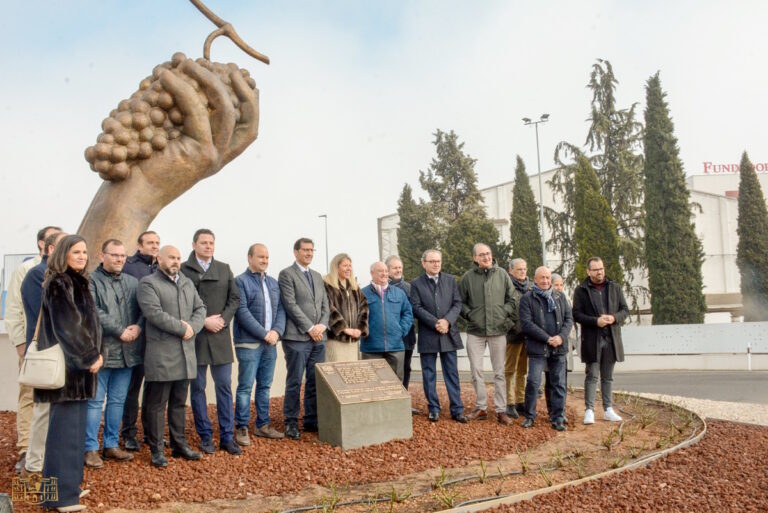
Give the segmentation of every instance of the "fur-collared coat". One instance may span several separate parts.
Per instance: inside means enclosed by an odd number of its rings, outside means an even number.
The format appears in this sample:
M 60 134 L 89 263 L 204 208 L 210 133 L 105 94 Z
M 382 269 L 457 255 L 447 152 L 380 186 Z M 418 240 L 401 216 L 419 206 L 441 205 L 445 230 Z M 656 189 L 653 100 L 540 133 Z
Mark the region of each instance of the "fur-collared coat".
M 337 341 L 350 343 L 359 341 L 360 339 L 353 338 L 342 331 L 348 328 L 361 330 L 361 338 L 366 338 L 369 334 L 368 318 L 369 314 L 369 307 L 365 296 L 360 288 L 354 289 L 348 288 L 343 285 L 337 288 L 326 282 L 325 287 L 329 302 L 330 313 L 328 331 L 328 337 Z
M 64 273 L 56 273 L 44 283 L 40 328 L 37 340 L 39 351 L 59 344 L 64 354 L 66 363 L 65 384 L 63 388 L 55 390 L 34 390 L 34 398 L 35 402 L 57 402 L 94 399 L 97 387 L 97 374 L 89 371 L 90 366 L 95 362 L 103 351 L 100 322 L 94 300 L 89 288 L 89 282 L 87 278 L 71 269 Z

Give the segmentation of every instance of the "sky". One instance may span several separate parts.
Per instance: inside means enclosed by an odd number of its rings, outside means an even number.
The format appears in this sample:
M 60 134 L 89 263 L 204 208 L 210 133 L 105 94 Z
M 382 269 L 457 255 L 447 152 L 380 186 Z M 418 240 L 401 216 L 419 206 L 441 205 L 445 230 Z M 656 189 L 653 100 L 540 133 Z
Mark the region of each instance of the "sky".
M 324 273 L 326 239 L 321 214 L 327 214 L 329 257 L 342 251 L 351 255 L 356 274 L 367 284 L 369 265 L 378 258 L 377 218 L 394 212 L 403 184 L 410 183 L 419 195 L 418 176 L 434 157 L 434 131 L 454 130 L 474 159 L 481 188 L 512 180 L 516 155 L 523 157 L 529 173 L 537 172 L 535 133 L 520 120 L 550 113 L 550 121 L 539 128 L 541 169 L 552 169 L 554 148 L 561 141 L 584 144 L 591 94 L 585 87 L 597 58 L 610 60 L 618 80 L 617 97 L 619 108 L 636 103 L 642 119 L 646 80 L 658 71 L 668 100 L 686 173 L 703 173 L 703 162 L 736 163 L 745 149 L 755 162 L 768 162 L 768 70 L 765 66 L 768 44 L 764 28 L 768 3 L 759 1 L 550 1 L 354 0 L 342 1 L 250 0 L 206 0 L 209 8 L 232 25 L 249 45 L 272 58 L 269 67 L 249 57 L 223 37 L 212 43 L 211 60 L 236 63 L 249 70 L 260 91 L 260 137 L 237 159 L 166 207 L 152 224 L 164 244 L 175 244 L 186 256 L 195 228 L 208 227 L 217 234 L 216 258 L 230 264 L 236 275 L 246 269 L 246 250 L 252 242 L 263 242 L 271 249 L 270 275 L 293 262 L 292 243 L 301 235 L 315 239 L 317 252 L 313 266 Z M 3 160 L 0 176 L 0 254 L 33 253 L 36 229 L 52 223 L 74 233 L 101 182 L 84 159 L 83 150 L 94 143 L 102 120 L 157 65 L 179 50 L 190 57 L 202 57 L 203 41 L 216 27 L 186 1 L 3 1 L 0 22 L 0 150 Z

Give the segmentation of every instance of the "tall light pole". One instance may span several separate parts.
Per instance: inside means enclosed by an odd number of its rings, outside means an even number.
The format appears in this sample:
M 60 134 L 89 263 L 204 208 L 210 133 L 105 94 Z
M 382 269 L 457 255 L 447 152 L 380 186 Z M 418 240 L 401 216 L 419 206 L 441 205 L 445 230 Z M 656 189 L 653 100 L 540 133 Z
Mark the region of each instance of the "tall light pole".
M 328 221 L 327 214 L 322 214 L 317 217 L 324 218 L 325 232 L 325 248 L 326 268 L 326 275 L 329 271 L 329 267 L 328 246 Z
M 541 123 L 546 123 L 549 119 L 549 114 L 542 114 L 539 121 L 532 121 L 531 119 L 526 117 L 522 118 L 525 125 L 531 125 L 535 126 L 537 154 L 538 173 L 539 189 L 539 211 L 542 236 L 542 266 L 547 264 L 545 243 L 546 245 L 546 232 L 543 213 L 543 189 L 541 171 L 539 146 L 538 125 Z

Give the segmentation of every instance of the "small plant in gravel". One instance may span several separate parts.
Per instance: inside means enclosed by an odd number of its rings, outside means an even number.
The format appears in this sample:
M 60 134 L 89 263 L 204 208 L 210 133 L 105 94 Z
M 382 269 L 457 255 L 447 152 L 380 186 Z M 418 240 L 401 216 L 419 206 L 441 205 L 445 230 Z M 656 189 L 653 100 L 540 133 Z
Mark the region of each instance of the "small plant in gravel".
M 461 498 L 461 493 L 458 489 L 452 488 L 447 488 L 444 486 L 440 486 L 435 492 L 435 496 L 441 506 L 447 509 L 453 508 L 456 504 L 457 500 Z
M 550 451 L 551 458 L 550 461 L 552 467 L 559 470 L 563 465 L 563 460 L 564 456 L 559 448 L 555 447 L 554 449 Z
M 658 413 L 657 411 L 647 407 L 644 407 L 640 413 L 640 424 L 642 429 L 644 429 L 655 423 Z
M 540 465 L 538 467 L 539 473 L 545 482 L 547 487 L 548 487 L 552 486 L 553 482 L 553 480 L 551 474 L 545 468 Z
M 612 469 L 616 469 L 622 467 L 623 467 L 626 462 L 626 457 L 621 455 L 620 455 L 613 459 L 611 463 L 611 467 Z
M 684 429 L 680 426 L 679 426 L 675 423 L 674 419 L 670 419 L 669 423 L 671 428 L 675 430 L 678 434 L 682 434 Z
M 583 478 L 586 474 L 585 469 L 585 460 L 582 454 L 579 456 L 570 456 L 569 459 L 574 468 L 579 479 Z
M 328 486 L 330 490 L 331 494 L 330 496 L 324 496 L 321 503 L 322 505 L 322 513 L 331 513 L 335 512 L 338 506 L 342 501 L 343 496 L 335 482 L 331 482 Z
M 497 468 L 499 476 L 499 480 L 495 489 L 494 488 L 494 492 L 496 496 L 500 496 L 502 492 L 503 484 L 507 477 L 503 472 L 501 466 L 498 466 Z
M 530 455 L 529 451 L 525 451 L 525 453 L 521 453 L 518 449 L 516 452 L 521 466 L 521 474 L 526 475 L 530 468 Z
M 667 437 L 665 435 L 661 434 L 658 439 L 656 443 L 656 448 L 659 449 L 664 449 L 669 445 L 669 441 Z
M 617 430 L 612 430 L 606 435 L 601 439 L 601 445 L 609 451 L 611 451 L 613 447 L 615 439 L 617 438 Z
M 390 493 L 390 502 L 397 503 L 401 503 L 405 501 L 411 497 L 412 493 L 412 489 L 410 486 L 401 494 L 399 493 L 394 485 L 392 485 L 392 489 Z
M 628 451 L 629 455 L 632 459 L 635 459 L 646 450 L 646 445 L 644 441 L 641 446 L 639 446 L 632 444 L 628 447 Z
M 481 458 L 480 463 L 480 469 L 478 473 L 478 479 L 481 484 L 485 484 L 487 481 L 487 468 L 483 460 Z
M 575 458 L 579 458 L 584 456 L 585 454 L 583 449 L 577 448 L 579 449 L 575 449 L 571 452 L 571 456 Z
M 444 487 L 448 477 L 447 473 L 444 467 L 442 465 L 439 467 L 440 471 L 440 475 L 436 476 L 435 480 L 432 484 L 432 488 L 435 489 L 443 488 Z

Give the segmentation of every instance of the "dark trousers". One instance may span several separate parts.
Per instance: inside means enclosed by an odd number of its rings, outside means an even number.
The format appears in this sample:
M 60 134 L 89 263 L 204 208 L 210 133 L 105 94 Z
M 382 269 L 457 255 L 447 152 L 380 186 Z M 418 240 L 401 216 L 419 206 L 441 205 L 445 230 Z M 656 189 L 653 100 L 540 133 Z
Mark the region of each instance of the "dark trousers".
M 51 403 L 50 408 L 48 431 L 49 435 L 46 440 L 44 462 L 42 472 L 44 478 L 57 478 L 58 501 L 45 501 L 43 505 L 50 508 L 74 505 L 79 504 L 80 485 L 83 479 L 84 467 L 85 438 L 87 419 L 88 400 Z
M 546 402 L 547 409 L 550 420 L 553 424 L 557 419 L 553 417 L 552 413 L 551 402 L 551 391 L 552 393 L 551 381 L 548 377 L 549 373 L 547 369 L 545 369 L 544 374 L 544 394 Z M 567 376 L 568 374 L 567 367 L 566 365 L 565 381 L 564 385 L 567 393 Z
M 447 351 L 449 352 L 431 353 L 421 353 L 420 356 L 423 380 L 423 384 L 424 392 L 428 402 L 429 413 L 440 413 L 440 405 L 436 389 L 436 364 L 438 353 L 440 357 L 444 381 L 449 397 L 451 417 L 463 413 L 464 409 L 460 394 L 460 390 L 459 377 L 457 365 L 457 355 L 456 351 Z
M 185 431 L 185 407 L 189 386 L 189 380 L 177 380 L 179 381 L 159 382 L 145 381 L 144 386 L 146 391 L 144 405 L 148 427 L 147 436 L 150 449 L 153 453 L 162 453 L 164 448 L 163 436 L 165 428 L 164 418 L 167 407 L 167 414 L 170 437 L 170 442 L 172 449 L 178 449 L 187 446 Z
M 144 368 L 143 363 L 133 367 L 131 379 L 124 406 L 120 434 L 121 438 L 125 439 L 130 438 L 135 438 L 137 434 L 137 426 L 136 426 L 139 408 L 139 396 L 144 379 Z M 148 430 L 146 418 L 146 407 L 142 407 L 142 413 L 141 417 L 143 429 L 146 437 Z M 142 398 L 142 405 L 146 405 L 146 386 Z
M 232 441 L 234 433 L 233 412 L 233 400 L 231 384 L 232 363 L 217 365 L 210 365 L 211 373 L 215 386 L 216 401 L 221 443 L 226 444 Z M 208 365 L 198 365 L 198 373 L 196 378 L 190 382 L 190 398 L 194 419 L 195 428 L 202 441 L 211 440 L 213 431 L 207 410 L 206 386 Z
M 302 381 L 306 375 L 304 398 L 304 425 L 317 425 L 317 406 L 315 372 L 315 364 L 325 362 L 325 344 L 308 341 L 295 341 L 283 340 L 283 346 L 287 372 L 283 412 L 286 424 L 297 424 L 300 411 L 300 391 Z
M 403 380 L 403 365 L 404 351 L 399 351 L 397 352 L 372 352 L 370 353 L 364 352 L 360 355 L 362 360 L 379 359 L 385 359 L 388 364 L 399 380 Z
M 536 419 L 536 407 L 538 396 L 538 391 L 541 385 L 542 373 L 544 369 L 548 369 L 548 379 L 551 383 L 549 396 L 550 420 L 555 421 L 564 417 L 564 413 L 566 393 L 566 364 L 565 355 L 533 356 L 529 354 L 529 367 L 525 392 L 525 418 Z
M 411 372 L 411 363 L 414 351 L 414 349 L 406 349 L 404 355 L 403 380 L 403 386 L 408 390 L 410 380 Z

